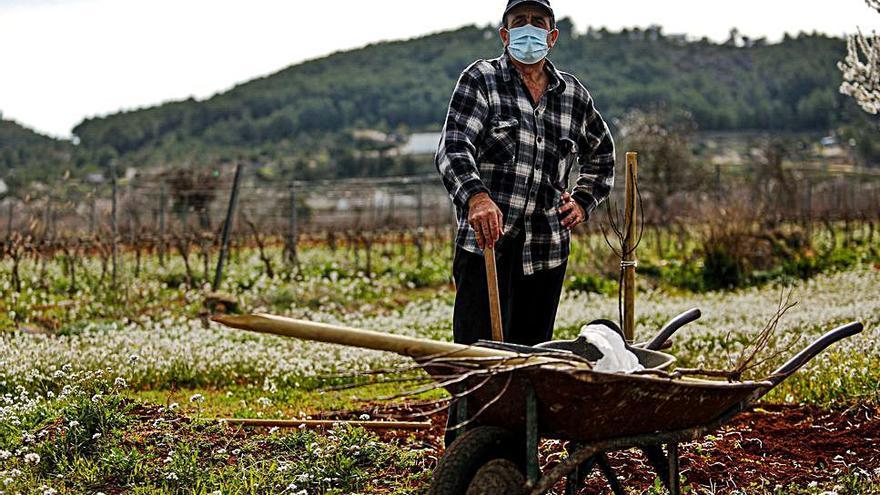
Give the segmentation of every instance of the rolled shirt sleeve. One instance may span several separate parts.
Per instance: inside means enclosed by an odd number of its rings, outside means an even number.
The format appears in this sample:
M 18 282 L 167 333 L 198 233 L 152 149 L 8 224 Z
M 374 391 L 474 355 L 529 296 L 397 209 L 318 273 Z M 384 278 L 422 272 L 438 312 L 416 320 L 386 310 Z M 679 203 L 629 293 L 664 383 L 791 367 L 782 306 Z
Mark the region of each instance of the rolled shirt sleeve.
M 579 172 L 575 187 L 572 192 L 572 198 L 583 208 L 588 219 L 595 210 L 609 196 L 613 186 L 615 173 L 615 145 L 607 124 L 595 107 L 591 96 L 588 95 L 588 106 L 577 144 L 577 161 L 579 168 Z
M 468 67 L 461 75 L 452 96 L 437 152 L 435 158 L 435 165 L 454 204 L 462 209 L 467 208 L 468 200 L 477 193 L 490 192 L 480 177 L 476 161 L 476 145 L 483 130 L 485 121 L 489 112 L 489 108 L 487 96 L 478 74 Z

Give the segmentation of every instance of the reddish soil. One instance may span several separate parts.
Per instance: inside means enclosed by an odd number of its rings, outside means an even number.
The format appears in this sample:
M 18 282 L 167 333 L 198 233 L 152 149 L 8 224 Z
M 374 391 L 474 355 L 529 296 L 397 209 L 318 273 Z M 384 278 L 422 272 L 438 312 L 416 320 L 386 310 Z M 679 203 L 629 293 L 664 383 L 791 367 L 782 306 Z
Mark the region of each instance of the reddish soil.
M 782 406 L 762 404 L 740 415 L 717 432 L 699 441 L 683 445 L 681 451 L 681 470 L 689 485 L 715 486 L 715 493 L 720 494 L 762 485 L 771 490 L 777 485 L 806 486 L 813 482 L 823 484 L 832 482 L 859 468 L 877 478 L 880 467 L 880 407 L 861 405 L 834 411 L 811 407 Z M 641 454 L 634 451 L 610 454 L 611 464 L 628 490 L 645 490 L 654 483 L 655 474 Z M 386 440 L 396 439 L 409 443 L 433 448 L 440 455 L 445 412 L 430 415 L 432 429 L 413 432 L 384 432 L 379 434 Z M 373 406 L 354 413 L 328 413 L 326 417 L 337 419 L 352 419 L 356 414 L 369 413 L 373 418 L 412 419 L 413 412 L 426 412 L 428 407 L 419 403 L 387 406 Z M 600 494 L 609 492 L 603 478 L 595 470 L 581 494 Z M 546 468 L 555 464 L 561 450 L 559 442 L 545 442 L 541 456 Z M 555 491 L 562 493 L 562 482 Z

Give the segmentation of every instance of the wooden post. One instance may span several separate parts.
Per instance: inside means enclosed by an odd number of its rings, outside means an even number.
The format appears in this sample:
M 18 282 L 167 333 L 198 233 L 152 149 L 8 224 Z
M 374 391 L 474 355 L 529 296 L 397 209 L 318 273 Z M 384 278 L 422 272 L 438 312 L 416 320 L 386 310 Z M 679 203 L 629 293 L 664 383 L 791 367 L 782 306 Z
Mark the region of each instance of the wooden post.
M 165 267 L 166 241 L 166 187 L 163 183 L 160 189 L 159 208 L 159 262 L 161 267 Z
M 423 265 L 424 251 L 424 237 L 423 196 L 423 182 L 420 178 L 418 182 L 417 197 L 418 204 L 417 209 L 417 215 L 416 244 L 418 256 L 417 265 L 420 269 Z
M 9 201 L 8 206 L 7 229 L 7 239 L 11 239 L 12 235 L 13 225 L 13 212 L 14 214 L 13 205 L 14 201 L 12 197 L 7 200 Z
M 237 202 L 239 186 L 241 176 L 242 164 L 237 162 L 227 213 L 222 232 L 222 244 L 216 268 L 215 276 L 212 287 L 213 291 L 217 291 L 221 282 L 224 262 L 227 255 L 231 226 L 235 212 L 235 207 Z
M 51 220 L 52 200 L 51 194 L 47 196 L 46 205 L 44 210 L 43 227 L 43 236 L 44 240 L 48 240 L 50 237 L 50 224 Z
M 298 223 L 296 203 L 295 186 L 293 181 L 289 185 L 289 206 L 290 210 L 288 230 L 288 260 L 295 263 L 297 259 Z
M 116 165 L 115 161 L 111 161 L 110 166 L 112 197 L 111 219 L 112 253 L 112 270 L 111 275 L 112 287 L 115 288 L 117 281 L 118 247 L 118 239 L 117 241 L 118 231 L 117 190 L 117 184 Z
M 97 207 L 96 203 L 97 199 L 98 191 L 97 185 L 93 188 L 90 206 L 89 234 L 89 235 L 94 237 L 97 224 Z
M 629 151 L 626 155 L 626 175 L 625 218 L 622 268 L 624 272 L 624 316 L 623 329 L 626 340 L 631 343 L 635 341 L 635 278 L 636 258 L 635 249 L 637 232 L 636 189 L 638 168 L 637 153 Z
M 488 247 L 484 249 L 484 256 L 487 275 L 488 294 L 492 333 L 493 340 L 497 342 L 504 342 L 501 313 L 500 298 L 497 277 L 496 259 L 494 249 Z

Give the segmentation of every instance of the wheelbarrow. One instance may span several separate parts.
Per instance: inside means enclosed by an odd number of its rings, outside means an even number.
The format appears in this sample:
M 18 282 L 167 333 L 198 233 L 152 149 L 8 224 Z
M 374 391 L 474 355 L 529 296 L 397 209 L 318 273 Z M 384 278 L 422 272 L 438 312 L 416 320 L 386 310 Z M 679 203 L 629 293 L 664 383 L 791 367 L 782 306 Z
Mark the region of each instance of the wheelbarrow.
M 304 321 L 266 314 L 214 316 L 213 320 L 230 327 L 302 339 L 386 351 L 413 358 L 438 380 L 445 372 L 437 364 L 437 357 L 452 363 L 457 359 L 491 367 L 503 361 L 511 370 L 468 379 L 445 387 L 453 394 L 469 390 L 453 409 L 457 425 L 467 424 L 448 447 L 435 472 L 430 491 L 433 495 L 486 494 L 545 494 L 565 477 L 567 494 L 574 494 L 592 469 L 599 467 L 615 495 L 626 493 L 607 460 L 607 452 L 640 447 L 672 495 L 680 494 L 679 445 L 710 433 L 755 402 L 833 343 L 863 331 L 861 323 L 850 323 L 829 332 L 788 361 L 765 380 L 730 383 L 710 380 L 599 372 L 592 369 L 588 359 L 570 352 L 568 342 L 548 344 L 539 349 L 496 343 L 471 346 Z M 675 361 L 674 356 L 658 351 L 676 330 L 700 317 L 699 310 L 691 310 L 669 321 L 651 341 L 629 347 L 648 370 L 662 370 Z M 568 458 L 545 473 L 540 470 L 537 451 L 541 439 L 568 440 Z
M 647 375 L 608 373 L 591 370 L 570 370 L 548 367 L 535 367 L 496 374 L 488 383 L 465 396 L 449 414 L 455 414 L 454 424 L 469 424 L 448 447 L 435 472 L 430 492 L 434 495 L 475 494 L 544 494 L 565 478 L 565 494 L 575 494 L 591 471 L 598 467 L 615 495 L 626 494 L 625 490 L 608 461 L 608 452 L 640 448 L 671 494 L 680 495 L 679 444 L 703 437 L 745 410 L 830 345 L 864 330 L 862 323 L 851 323 L 835 329 L 818 339 L 762 381 L 726 382 L 688 378 L 668 378 Z M 699 310 L 691 310 L 668 323 L 653 340 L 634 347 L 634 352 L 646 368 L 658 369 L 668 365 L 651 352 L 661 347 L 678 328 L 699 317 Z M 541 439 L 568 440 L 567 455 L 564 461 L 544 473 L 539 469 L 538 448 Z M 490 343 L 490 347 L 505 348 L 504 344 Z M 469 416 L 469 411 L 479 411 L 479 417 Z M 449 391 L 454 394 L 462 387 L 452 387 Z

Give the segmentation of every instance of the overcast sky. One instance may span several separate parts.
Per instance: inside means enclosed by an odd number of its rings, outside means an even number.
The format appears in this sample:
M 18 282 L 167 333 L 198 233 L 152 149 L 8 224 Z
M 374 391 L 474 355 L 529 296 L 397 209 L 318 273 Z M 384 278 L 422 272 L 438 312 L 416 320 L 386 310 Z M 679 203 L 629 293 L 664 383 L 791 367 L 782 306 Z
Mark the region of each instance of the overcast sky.
M 316 2 L 281 0 L 0 0 L 0 109 L 5 117 L 51 135 L 69 138 L 72 127 L 84 118 L 193 96 L 202 99 L 239 83 L 308 59 L 382 40 L 407 38 L 466 25 L 497 23 L 507 0 L 323 0 Z M 661 24 L 666 32 L 723 40 L 734 25 L 745 35 L 779 40 L 785 32 L 817 31 L 840 36 L 859 27 L 867 31 L 880 28 L 880 16 L 859 0 L 669 0 L 552 0 L 558 17 L 571 16 L 580 31 L 589 26 L 615 28 Z

